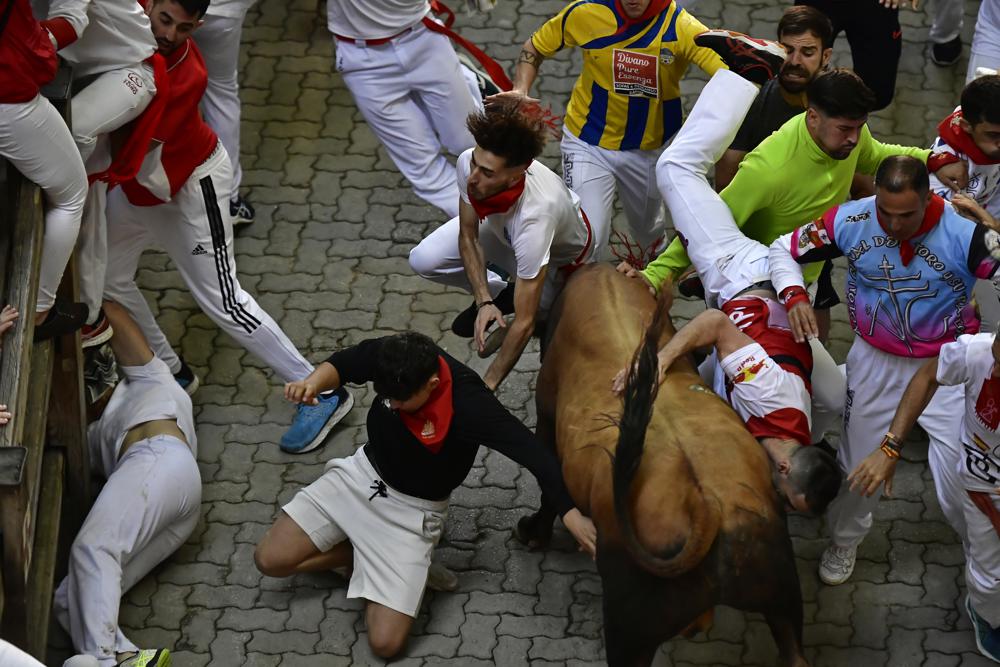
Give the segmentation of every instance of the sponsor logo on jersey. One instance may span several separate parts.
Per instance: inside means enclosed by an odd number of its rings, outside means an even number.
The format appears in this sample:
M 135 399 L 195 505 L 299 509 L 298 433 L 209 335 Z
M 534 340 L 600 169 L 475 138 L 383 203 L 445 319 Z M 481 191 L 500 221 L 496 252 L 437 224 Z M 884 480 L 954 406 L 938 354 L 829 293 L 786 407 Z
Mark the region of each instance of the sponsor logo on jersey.
M 850 215 L 845 217 L 844 223 L 855 223 L 870 220 L 871 215 L 870 211 L 864 211 L 864 212 L 857 214 Z
M 732 382 L 734 384 L 752 382 L 758 376 L 765 364 L 767 360 L 761 360 L 754 363 L 755 358 L 751 357 L 746 363 L 734 376 Z
M 674 54 L 669 48 L 663 47 L 660 52 L 659 59 L 661 63 L 665 65 L 669 65 L 674 62 L 675 58 Z
M 638 52 L 614 49 L 612 61 L 612 72 L 613 92 L 628 96 L 657 98 L 659 93 L 658 84 L 658 78 L 659 70 L 656 56 Z

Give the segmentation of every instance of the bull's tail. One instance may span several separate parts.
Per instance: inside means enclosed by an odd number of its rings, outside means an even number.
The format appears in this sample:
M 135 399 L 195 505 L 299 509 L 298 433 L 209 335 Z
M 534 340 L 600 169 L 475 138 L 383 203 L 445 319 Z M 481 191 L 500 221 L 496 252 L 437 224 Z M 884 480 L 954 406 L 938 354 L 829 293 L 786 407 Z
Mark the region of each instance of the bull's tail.
M 664 556 L 651 552 L 639 541 L 630 509 L 632 484 L 641 463 L 647 431 L 659 387 L 657 353 L 662 333 L 670 321 L 669 310 L 671 300 L 669 296 L 660 300 L 653 318 L 631 363 L 624 392 L 624 407 L 619 426 L 620 432 L 613 464 L 613 495 L 616 516 L 627 550 L 641 567 L 656 576 L 667 577 L 677 576 L 691 569 L 701 561 L 713 543 L 719 527 L 719 514 L 702 499 L 687 504 L 690 515 L 689 529 L 684 543 L 672 555 Z M 701 490 L 690 464 L 683 466 L 689 477 L 690 488 Z

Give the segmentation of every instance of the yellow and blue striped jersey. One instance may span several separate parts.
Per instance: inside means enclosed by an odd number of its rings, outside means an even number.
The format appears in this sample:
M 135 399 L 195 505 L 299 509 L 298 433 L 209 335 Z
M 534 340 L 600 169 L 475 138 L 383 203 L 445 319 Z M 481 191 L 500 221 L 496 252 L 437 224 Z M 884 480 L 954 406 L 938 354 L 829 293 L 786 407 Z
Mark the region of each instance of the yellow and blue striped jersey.
M 673 2 L 660 13 L 647 20 L 630 24 L 617 8 L 614 0 L 575 0 L 537 30 L 532 37 L 532 45 L 547 58 L 568 45 L 583 48 L 583 69 L 573 89 L 564 121 L 567 129 L 584 142 L 612 150 L 653 149 L 660 147 L 680 128 L 682 118 L 679 82 L 691 62 L 710 74 L 726 66 L 714 51 L 695 45 L 694 37 L 708 28 Z

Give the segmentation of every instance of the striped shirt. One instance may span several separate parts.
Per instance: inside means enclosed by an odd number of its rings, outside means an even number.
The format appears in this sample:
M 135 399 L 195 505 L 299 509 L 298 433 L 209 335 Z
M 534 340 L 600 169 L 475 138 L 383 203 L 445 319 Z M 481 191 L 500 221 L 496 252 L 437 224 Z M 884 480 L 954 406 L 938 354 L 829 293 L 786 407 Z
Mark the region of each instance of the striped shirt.
M 715 51 L 694 45 L 694 37 L 708 28 L 673 2 L 665 10 L 645 21 L 631 23 L 617 10 L 615 0 L 576 0 L 540 27 L 531 38 L 534 48 L 547 58 L 567 46 L 577 46 L 585 51 L 583 69 L 573 89 L 564 121 L 567 130 L 586 143 L 614 150 L 653 149 L 660 147 L 679 130 L 682 118 L 679 82 L 690 63 L 695 63 L 710 75 L 725 66 Z

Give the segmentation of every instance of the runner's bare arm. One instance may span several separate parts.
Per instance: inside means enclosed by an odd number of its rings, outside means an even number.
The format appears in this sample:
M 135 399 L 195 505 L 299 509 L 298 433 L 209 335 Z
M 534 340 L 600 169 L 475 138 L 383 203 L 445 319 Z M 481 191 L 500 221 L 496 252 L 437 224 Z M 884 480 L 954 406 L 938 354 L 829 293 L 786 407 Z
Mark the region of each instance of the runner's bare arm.
M 496 357 L 484 376 L 484 381 L 491 390 L 495 390 L 518 361 L 534 330 L 537 314 L 548 267 L 543 266 L 538 275 L 530 279 L 517 278 L 515 285 L 514 303 L 515 317 L 499 350 Z M 484 339 L 480 344 L 480 349 L 483 349 Z
M 529 96 L 529 91 L 538 73 L 540 67 L 545 58 L 536 50 L 530 37 L 523 45 L 517 61 L 513 83 L 513 89 L 490 96 L 484 102 L 488 104 L 507 99 L 516 98 L 526 102 L 536 102 L 540 101 Z

